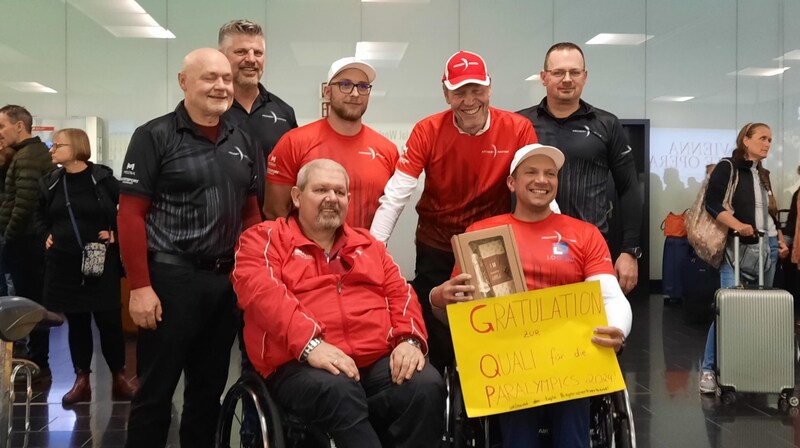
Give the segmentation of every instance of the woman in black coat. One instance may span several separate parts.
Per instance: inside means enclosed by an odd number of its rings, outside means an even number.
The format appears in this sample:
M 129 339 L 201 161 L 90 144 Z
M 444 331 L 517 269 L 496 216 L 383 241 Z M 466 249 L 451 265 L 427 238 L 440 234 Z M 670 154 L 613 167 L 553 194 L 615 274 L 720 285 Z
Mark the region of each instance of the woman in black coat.
M 70 128 L 56 131 L 51 149 L 52 161 L 62 166 L 40 180 L 39 231 L 46 235 L 46 268 L 44 290 L 45 305 L 49 310 L 65 313 L 69 328 L 68 336 L 70 351 L 76 375 L 75 386 L 61 399 L 64 406 L 91 400 L 90 369 L 93 352 L 92 316 L 99 331 L 102 352 L 112 373 L 112 395 L 115 399 L 130 400 L 134 392 L 124 375 L 125 349 L 122 328 L 120 292 L 121 262 L 115 236 L 119 185 L 110 168 L 87 161 L 91 155 L 88 135 L 83 130 Z M 98 276 L 83 275 L 82 268 L 85 244 L 96 242 L 104 243 L 106 251 L 102 274 Z

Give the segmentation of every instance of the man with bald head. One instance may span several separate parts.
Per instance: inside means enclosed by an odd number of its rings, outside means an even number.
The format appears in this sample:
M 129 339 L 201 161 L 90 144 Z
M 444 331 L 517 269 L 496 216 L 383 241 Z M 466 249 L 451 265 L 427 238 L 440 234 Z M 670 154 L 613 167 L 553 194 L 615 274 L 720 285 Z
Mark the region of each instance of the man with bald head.
M 118 220 L 121 251 L 131 288 L 130 315 L 140 328 L 137 349 L 137 372 L 140 384 L 131 404 L 126 447 L 165 447 L 171 419 L 172 397 L 182 372 L 185 379 L 184 400 L 179 440 L 182 447 L 212 447 L 221 396 L 227 379 L 230 350 L 236 330 L 236 300 L 228 275 L 232 267 L 234 245 L 242 229 L 260 221 L 255 185 L 256 167 L 251 157 L 251 139 L 222 117 L 233 101 L 232 73 L 228 59 L 216 49 L 201 48 L 186 55 L 178 80 L 185 97 L 174 111 L 140 126 L 132 136 L 123 166 Z
M 244 337 L 250 359 L 258 372 L 266 378 L 266 387 L 284 408 L 331 436 L 339 447 L 379 448 L 383 446 L 402 448 L 434 447 L 439 445 L 443 428 L 445 389 L 441 376 L 426 362 L 427 336 L 420 306 L 415 295 L 384 246 L 365 229 L 353 228 L 346 221 L 350 204 L 350 179 L 343 165 L 325 158 L 311 161 L 299 168 L 296 185 L 289 190 L 294 210 L 287 217 L 261 223 L 243 233 L 236 250 L 236 264 L 231 276 L 244 316 Z

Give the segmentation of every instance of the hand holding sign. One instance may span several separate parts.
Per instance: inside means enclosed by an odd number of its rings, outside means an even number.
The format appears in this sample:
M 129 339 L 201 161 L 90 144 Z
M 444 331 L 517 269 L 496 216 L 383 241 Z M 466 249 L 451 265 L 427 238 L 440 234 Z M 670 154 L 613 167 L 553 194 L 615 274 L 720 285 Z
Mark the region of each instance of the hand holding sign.
M 467 412 L 470 417 L 494 414 L 623 390 L 625 386 L 614 351 L 622 344 L 623 336 L 621 329 L 607 326 L 604 303 L 598 282 L 585 282 L 505 296 L 452 304 L 447 309 Z

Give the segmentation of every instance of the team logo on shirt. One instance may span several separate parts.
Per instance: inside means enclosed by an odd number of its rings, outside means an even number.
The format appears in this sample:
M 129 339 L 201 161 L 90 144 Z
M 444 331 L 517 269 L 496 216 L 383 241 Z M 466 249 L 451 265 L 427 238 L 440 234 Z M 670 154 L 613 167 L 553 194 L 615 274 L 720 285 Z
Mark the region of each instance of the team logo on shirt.
M 599 133 L 591 129 L 588 125 L 584 125 L 582 129 L 572 129 L 573 134 L 574 133 L 585 133 L 584 137 L 587 138 L 591 135 L 593 134 L 599 138 L 603 140 L 603 136 Z
M 358 154 L 369 156 L 373 161 L 376 157 L 385 158 L 382 154 L 377 153 L 372 147 L 368 147 L 366 151 L 359 151 Z
M 491 154 L 494 159 L 499 154 L 508 154 L 510 150 L 499 150 L 496 145 L 492 144 L 490 149 L 486 149 L 481 151 L 482 154 Z
M 541 236 L 542 240 L 555 240 L 552 244 L 552 251 L 547 257 L 548 260 L 555 261 L 561 261 L 574 262 L 574 258 L 570 255 L 569 242 L 573 243 L 577 243 L 577 241 L 573 239 L 565 238 L 557 231 L 553 231 L 555 235 Z
M 273 119 L 273 123 L 275 124 L 279 121 L 285 122 L 288 121 L 284 118 L 282 118 L 277 116 L 274 111 L 270 111 L 270 114 L 262 114 L 262 117 L 266 118 L 270 118 Z
M 300 249 L 299 248 L 295 248 L 292 255 L 295 257 L 297 257 L 308 260 L 312 259 L 312 257 L 304 252 Z
M 239 156 L 240 157 L 240 161 L 244 160 L 246 157 L 250 162 L 250 158 L 246 155 L 243 152 L 238 146 L 234 146 L 234 150 L 237 152 L 232 151 L 228 151 L 228 154 L 235 156 Z

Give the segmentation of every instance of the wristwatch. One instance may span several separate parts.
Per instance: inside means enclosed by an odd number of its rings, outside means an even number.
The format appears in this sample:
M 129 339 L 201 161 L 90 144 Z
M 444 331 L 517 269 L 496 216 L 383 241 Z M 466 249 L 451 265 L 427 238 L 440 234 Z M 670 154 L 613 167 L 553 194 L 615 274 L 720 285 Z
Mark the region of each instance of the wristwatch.
M 309 355 L 311 351 L 315 349 L 315 348 L 322 343 L 322 339 L 318 337 L 314 337 L 316 338 L 311 339 L 305 347 L 301 354 L 300 358 L 300 362 L 306 362 Z
M 413 337 L 408 337 L 403 340 L 403 342 L 405 342 L 419 349 L 421 349 L 421 344 L 419 340 Z
M 637 246 L 624 248 L 621 251 L 621 252 L 629 254 L 635 258 L 637 260 L 641 258 L 643 254 L 641 247 Z

